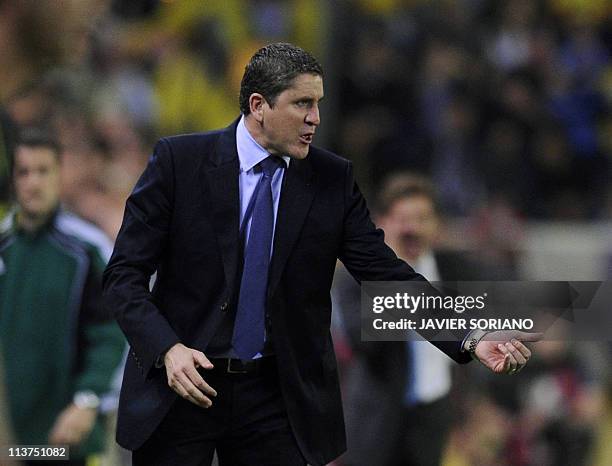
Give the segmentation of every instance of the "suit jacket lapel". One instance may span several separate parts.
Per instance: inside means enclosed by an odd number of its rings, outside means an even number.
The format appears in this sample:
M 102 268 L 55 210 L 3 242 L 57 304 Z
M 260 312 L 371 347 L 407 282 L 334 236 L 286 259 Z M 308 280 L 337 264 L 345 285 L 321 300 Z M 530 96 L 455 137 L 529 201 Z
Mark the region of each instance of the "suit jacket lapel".
M 236 146 L 236 130 L 237 120 L 221 134 L 214 152 L 208 160 L 204 160 L 200 172 L 203 179 L 202 185 L 204 198 L 209 210 L 212 214 L 212 219 L 222 257 L 226 282 L 234 290 L 238 275 L 240 246 L 239 239 L 239 161 Z M 284 176 L 275 229 L 274 248 L 268 286 L 268 291 L 273 292 L 279 281 L 286 262 L 297 239 L 314 197 L 313 171 L 308 158 L 301 160 L 292 160 Z
M 236 121 L 230 127 L 226 128 L 219 138 L 215 150 L 211 155 L 209 163 L 204 165 L 200 171 L 204 182 L 202 183 L 204 198 L 212 217 L 213 226 L 215 230 L 222 257 L 226 282 L 232 290 L 237 276 L 238 266 L 239 242 L 239 161 L 236 146 Z
M 297 239 L 314 197 L 313 171 L 310 162 L 307 158 L 303 160 L 292 159 L 290 163 L 284 178 L 278 210 L 275 230 L 274 247 L 268 286 L 269 293 L 273 293 L 279 281 L 286 262 Z

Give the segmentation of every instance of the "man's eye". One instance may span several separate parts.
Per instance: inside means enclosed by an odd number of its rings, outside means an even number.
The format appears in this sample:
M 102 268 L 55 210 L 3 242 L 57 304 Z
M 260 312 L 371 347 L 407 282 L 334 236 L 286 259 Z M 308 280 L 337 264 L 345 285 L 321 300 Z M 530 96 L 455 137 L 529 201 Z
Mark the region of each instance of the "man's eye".
M 309 102 L 307 101 L 298 101 L 297 104 L 299 107 L 307 107 L 309 104 Z

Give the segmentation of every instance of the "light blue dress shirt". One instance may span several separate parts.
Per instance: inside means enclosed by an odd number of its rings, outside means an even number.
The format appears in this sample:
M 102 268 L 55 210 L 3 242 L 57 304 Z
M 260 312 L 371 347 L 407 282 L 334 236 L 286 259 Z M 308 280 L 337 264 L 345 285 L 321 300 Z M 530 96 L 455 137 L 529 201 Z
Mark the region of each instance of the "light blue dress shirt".
M 270 155 L 261 145 L 259 145 L 251 135 L 246 127 L 243 115 L 238 123 L 236 133 L 236 141 L 239 160 L 239 186 L 240 208 L 240 221 L 239 225 L 242 225 L 249 202 L 260 179 L 264 174 L 260 171 L 255 171 L 255 166 Z M 273 201 L 274 217 L 273 238 L 275 230 L 282 183 L 285 171 L 283 168 L 275 171 L 271 184 Z M 245 237 L 247 241 L 250 233 L 251 219 L 249 219 L 245 227 Z M 289 166 L 290 160 L 289 156 L 281 156 L 285 164 L 285 168 Z M 270 251 L 271 257 L 273 252 L 273 244 Z

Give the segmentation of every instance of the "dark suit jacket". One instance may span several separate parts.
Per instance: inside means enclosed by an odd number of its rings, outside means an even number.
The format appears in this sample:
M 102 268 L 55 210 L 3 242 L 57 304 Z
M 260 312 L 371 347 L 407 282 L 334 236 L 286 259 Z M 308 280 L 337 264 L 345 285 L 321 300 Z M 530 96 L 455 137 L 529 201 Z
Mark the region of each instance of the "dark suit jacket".
M 120 398 L 117 441 L 129 450 L 139 448 L 156 428 L 177 396 L 167 385 L 165 371 L 154 364 L 159 355 L 178 342 L 205 352 L 225 313 L 235 309 L 239 287 L 239 164 L 236 147 L 236 122 L 226 129 L 209 133 L 165 138 L 158 142 L 148 165 L 129 198 L 113 255 L 104 276 L 105 302 L 113 310 L 131 345 Z M 402 280 L 423 279 L 384 245 L 382 232 L 371 223 L 365 201 L 354 182 L 351 162 L 312 146 L 305 160 L 292 160 L 284 177 L 278 213 L 268 288 L 268 314 L 282 391 L 291 425 L 304 456 L 312 465 L 323 465 L 339 455 L 345 448 L 344 426 L 335 357 L 330 334 L 330 291 L 336 259 L 340 258 L 354 277 L 360 280 Z M 457 342 L 447 346 L 448 354 L 459 361 L 463 356 Z M 157 279 L 153 291 L 149 292 L 149 278 L 157 270 Z

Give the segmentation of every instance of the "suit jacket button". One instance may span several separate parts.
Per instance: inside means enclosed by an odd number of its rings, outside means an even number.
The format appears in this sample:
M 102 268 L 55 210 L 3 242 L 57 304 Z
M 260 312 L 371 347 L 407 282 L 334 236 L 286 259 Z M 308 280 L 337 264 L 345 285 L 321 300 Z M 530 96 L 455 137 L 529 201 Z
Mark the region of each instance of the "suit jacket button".
M 222 312 L 226 312 L 227 311 L 229 306 L 227 301 L 226 301 L 221 304 L 220 309 Z

